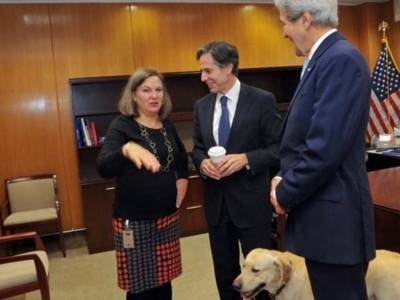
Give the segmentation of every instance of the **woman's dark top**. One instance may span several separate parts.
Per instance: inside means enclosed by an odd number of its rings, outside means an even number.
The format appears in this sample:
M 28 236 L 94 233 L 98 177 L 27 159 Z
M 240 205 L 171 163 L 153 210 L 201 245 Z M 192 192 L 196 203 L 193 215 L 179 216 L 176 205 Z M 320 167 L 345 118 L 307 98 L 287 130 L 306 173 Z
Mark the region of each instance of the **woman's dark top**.
M 140 128 L 137 122 L 131 117 L 120 115 L 111 122 L 106 135 L 105 142 L 96 161 L 97 168 L 101 176 L 105 178 L 116 178 L 115 199 L 113 205 L 113 217 L 134 220 L 138 220 L 153 219 L 170 214 L 176 211 L 176 197 L 177 193 L 176 180 L 182 178 L 188 178 L 189 174 L 188 163 L 188 157 L 184 146 L 176 131 L 175 127 L 169 119 L 163 120 L 163 126 L 166 130 L 168 139 L 173 149 L 173 161 L 171 162 L 169 172 L 161 172 L 153 173 L 143 168 L 139 169 L 129 160 L 123 156 L 122 149 L 123 145 L 130 141 L 132 141 L 153 152 L 145 137 L 142 136 Z M 161 165 L 166 166 L 167 160 L 168 152 L 164 137 L 159 129 L 153 129 L 145 127 L 149 135 L 150 140 L 155 143 Z

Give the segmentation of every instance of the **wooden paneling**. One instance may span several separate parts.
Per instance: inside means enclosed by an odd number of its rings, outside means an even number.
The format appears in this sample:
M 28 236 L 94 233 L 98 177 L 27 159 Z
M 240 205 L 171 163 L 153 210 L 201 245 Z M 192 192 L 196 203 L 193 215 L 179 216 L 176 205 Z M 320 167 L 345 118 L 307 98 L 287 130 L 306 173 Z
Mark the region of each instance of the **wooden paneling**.
M 202 41 L 203 24 L 204 20 L 201 15 L 201 8 L 200 4 L 140 4 L 131 6 L 133 43 L 134 45 L 134 54 L 135 62 L 137 67 L 154 67 L 162 72 L 175 72 L 197 70 L 198 66 L 195 57 L 195 51 L 201 45 Z
M 389 24 L 389 29 L 386 33 L 393 56 L 396 62 L 400 63 L 400 45 L 398 42 L 398 37 L 400 33 L 400 22 L 395 23 L 394 18 L 393 3 L 390 1 L 383 3 L 367 3 L 354 8 L 353 13 L 354 18 L 353 22 L 358 23 L 359 33 L 359 48 L 369 64 L 371 73 L 376 63 L 381 49 L 382 32 L 378 30 L 380 22 L 385 21 Z
M 400 45 L 399 41 L 400 29 L 400 22 L 394 22 L 394 11 L 393 2 L 389 1 L 380 5 L 374 4 L 371 3 L 368 7 L 368 18 L 371 24 L 367 31 L 371 37 L 369 44 L 365 46 L 365 53 L 369 50 L 370 54 L 371 68 L 375 66 L 381 47 L 382 32 L 378 32 L 378 27 L 381 22 L 384 21 L 388 22 L 389 27 L 386 33 L 390 48 L 394 59 L 398 67 L 400 66 Z
M 136 5 L 95 3 L 77 4 L 1 4 L 0 9 L 0 70 L 2 77 L 0 88 L 0 126 L 2 133 L 0 152 L 0 203 L 4 200 L 4 178 L 41 173 L 56 173 L 59 179 L 60 199 L 63 206 L 63 225 L 66 230 L 85 226 L 84 222 L 69 82 L 69 78 L 123 75 L 129 75 L 137 66 L 153 66 L 163 72 L 185 72 L 198 70 L 195 52 L 198 47 L 213 39 L 226 39 L 238 46 L 241 59 L 240 68 L 253 68 L 280 66 L 300 66 L 304 59 L 295 57 L 292 43 L 283 37 L 279 15 L 274 5 L 210 4 L 201 3 L 187 4 L 151 4 L 141 3 Z M 379 54 L 382 33 L 378 31 L 379 24 L 383 19 L 389 23 L 388 38 L 395 60 L 400 64 L 400 43 L 396 42 L 400 31 L 400 23 L 394 23 L 393 2 L 369 3 L 354 7 L 339 7 L 340 29 L 350 41 L 362 51 L 372 71 Z
M 134 68 L 133 53 L 130 24 L 129 6 L 121 4 L 58 4 L 54 5 L 50 5 L 50 12 L 54 49 L 55 64 L 58 75 L 64 78 L 89 77 L 115 75 L 128 74 L 132 73 Z
M 223 39 L 235 44 L 238 48 L 240 56 L 240 67 L 245 68 L 283 66 L 301 65 L 303 60 L 296 57 L 294 54 L 293 46 L 291 42 L 283 38 L 282 24 L 279 21 L 279 14 L 274 5 L 253 5 L 235 4 L 231 5 L 217 4 L 208 4 L 203 6 L 203 18 L 206 24 L 205 31 L 206 42 L 217 39 Z
M 394 22 L 393 2 L 389 2 L 384 6 L 382 10 L 384 13 L 384 15 L 380 21 L 384 20 L 388 22 L 389 24 L 389 30 L 387 31 L 387 35 L 389 42 L 391 50 L 398 66 L 400 65 L 400 45 L 399 41 L 400 29 L 400 22 Z
M 242 68 L 262 66 L 266 63 L 268 43 L 267 42 L 267 29 L 265 25 L 266 15 L 265 5 L 253 5 L 237 4 L 227 6 L 223 4 L 210 4 L 208 5 L 203 5 L 203 17 L 207 25 L 205 32 L 205 43 L 214 40 L 225 40 L 236 45 L 239 51 L 240 59 L 239 66 Z
M 77 156 L 70 87 L 68 82 L 69 78 L 130 74 L 134 68 L 133 53 L 130 22 L 129 6 L 124 4 L 54 4 L 49 6 L 54 52 L 54 61 L 56 72 L 56 80 L 58 95 L 58 103 L 61 111 L 60 120 L 60 133 L 62 140 L 62 153 L 65 165 L 65 175 L 67 180 L 69 192 L 69 204 L 70 218 L 64 221 L 64 228 L 80 228 L 85 226 L 84 222 Z
M 376 63 L 380 52 L 381 46 L 381 42 L 382 34 L 378 30 L 379 24 L 381 20 L 386 18 L 384 10 L 382 8 L 385 4 L 368 3 L 360 6 L 357 11 L 353 11 L 359 16 L 355 21 L 359 24 L 360 35 L 359 33 L 359 48 L 361 52 L 362 52 L 370 67 L 371 73 Z
M 5 197 L 4 179 L 46 173 L 56 173 L 60 180 L 60 191 L 65 190 L 63 167 L 63 159 L 60 139 L 59 116 L 58 104 L 56 100 L 55 73 L 52 55 L 51 33 L 48 15 L 47 5 L 1 5 L 0 14 L 0 72 L 1 76 L 0 93 L 0 126 L 1 130 L 0 163 L 0 203 Z M 68 198 L 66 193 L 60 192 L 60 204 L 64 207 Z M 62 218 L 69 218 L 66 214 Z
M 359 47 L 359 34 L 360 32 L 359 23 L 355 22 L 354 13 L 354 7 L 350 6 L 343 6 L 339 7 L 339 22 L 338 29 L 345 37 L 348 41 L 354 45 L 354 46 Z
M 266 66 L 272 65 L 273 66 L 301 66 L 304 61 L 304 57 L 297 57 L 295 54 L 295 49 L 293 43 L 288 39 L 284 38 L 283 33 L 283 28 L 282 24 L 279 19 L 279 13 L 273 5 L 269 5 L 267 8 L 266 28 L 268 29 L 268 34 L 266 39 L 267 40 L 263 41 L 269 45 L 267 56 Z

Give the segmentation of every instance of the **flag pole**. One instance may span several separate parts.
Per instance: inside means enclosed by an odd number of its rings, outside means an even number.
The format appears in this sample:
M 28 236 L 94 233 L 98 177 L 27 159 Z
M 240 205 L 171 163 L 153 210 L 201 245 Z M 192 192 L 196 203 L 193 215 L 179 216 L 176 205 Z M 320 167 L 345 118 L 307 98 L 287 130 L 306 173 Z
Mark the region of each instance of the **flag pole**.
M 385 52 L 386 62 L 386 70 L 387 96 L 386 107 L 387 119 L 387 123 L 386 125 L 388 134 L 390 134 L 394 131 L 391 127 L 390 122 L 391 117 L 388 106 L 390 101 L 390 78 L 389 65 L 388 48 L 386 36 L 386 32 L 389 28 L 389 26 L 387 22 L 386 21 L 382 21 L 379 25 L 379 31 L 382 31 L 382 40 L 386 45 L 385 49 L 386 53 Z

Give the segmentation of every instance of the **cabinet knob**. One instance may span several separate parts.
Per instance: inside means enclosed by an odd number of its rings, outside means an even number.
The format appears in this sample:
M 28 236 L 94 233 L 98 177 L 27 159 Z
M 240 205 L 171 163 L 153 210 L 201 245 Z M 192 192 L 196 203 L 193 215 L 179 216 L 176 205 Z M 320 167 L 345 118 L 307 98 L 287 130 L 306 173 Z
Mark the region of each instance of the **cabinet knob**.
M 198 205 L 194 206 L 191 206 L 186 208 L 186 210 L 191 210 L 195 209 L 202 208 L 202 205 Z
M 115 190 L 115 189 L 114 185 L 113 187 L 108 187 L 104 189 L 107 191 Z

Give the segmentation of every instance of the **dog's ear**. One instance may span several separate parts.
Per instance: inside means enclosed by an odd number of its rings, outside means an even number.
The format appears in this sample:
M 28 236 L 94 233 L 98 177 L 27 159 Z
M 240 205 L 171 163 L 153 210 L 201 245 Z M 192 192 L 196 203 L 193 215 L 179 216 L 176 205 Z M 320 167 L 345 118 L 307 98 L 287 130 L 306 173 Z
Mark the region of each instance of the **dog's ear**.
M 285 255 L 284 254 L 276 258 L 275 264 L 277 265 L 280 273 L 280 280 L 282 285 L 286 285 L 289 280 L 291 275 L 292 269 L 290 258 Z

